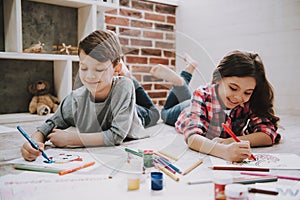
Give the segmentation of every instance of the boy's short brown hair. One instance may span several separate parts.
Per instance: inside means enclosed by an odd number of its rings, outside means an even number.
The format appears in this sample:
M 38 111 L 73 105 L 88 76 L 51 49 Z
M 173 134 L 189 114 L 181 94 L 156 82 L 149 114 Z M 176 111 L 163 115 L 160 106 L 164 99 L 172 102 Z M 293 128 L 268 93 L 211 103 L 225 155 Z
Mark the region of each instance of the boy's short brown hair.
M 105 62 L 109 60 L 113 63 L 113 67 L 114 66 L 120 61 L 120 57 L 122 52 L 121 47 L 119 40 L 117 36 L 114 32 L 107 30 L 96 30 L 79 42 L 78 54 L 79 56 L 81 49 L 86 54 L 99 61 L 100 62 Z

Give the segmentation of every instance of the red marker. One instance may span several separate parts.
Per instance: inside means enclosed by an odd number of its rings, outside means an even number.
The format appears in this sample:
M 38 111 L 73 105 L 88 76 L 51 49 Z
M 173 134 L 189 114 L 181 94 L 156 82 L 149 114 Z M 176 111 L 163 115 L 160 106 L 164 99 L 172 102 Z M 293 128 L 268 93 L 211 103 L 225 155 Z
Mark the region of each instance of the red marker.
M 227 133 L 237 142 L 240 142 L 239 138 L 236 136 L 228 126 L 225 125 L 227 124 L 222 123 L 222 126 Z M 256 161 L 256 159 L 252 153 L 249 159 L 252 160 Z

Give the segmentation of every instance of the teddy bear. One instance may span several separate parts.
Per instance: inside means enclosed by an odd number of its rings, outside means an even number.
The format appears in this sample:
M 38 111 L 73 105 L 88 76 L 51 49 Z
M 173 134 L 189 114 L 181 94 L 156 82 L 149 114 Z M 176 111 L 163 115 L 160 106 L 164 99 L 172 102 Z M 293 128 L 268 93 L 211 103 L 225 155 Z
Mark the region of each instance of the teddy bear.
M 58 98 L 54 96 L 49 93 L 50 85 L 51 84 L 47 81 L 43 80 L 39 80 L 29 85 L 28 88 L 29 91 L 33 96 L 30 102 L 29 107 L 29 112 L 32 114 L 38 113 L 36 114 L 40 115 L 46 115 L 57 110 L 58 106 L 60 102 Z

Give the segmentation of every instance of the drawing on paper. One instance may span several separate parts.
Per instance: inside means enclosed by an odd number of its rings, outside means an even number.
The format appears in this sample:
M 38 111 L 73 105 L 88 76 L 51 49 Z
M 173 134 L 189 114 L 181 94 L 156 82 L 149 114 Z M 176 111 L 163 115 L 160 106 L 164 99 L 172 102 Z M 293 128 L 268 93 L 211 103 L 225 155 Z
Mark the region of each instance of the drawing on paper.
M 277 156 L 269 154 L 258 154 L 254 157 L 256 157 L 256 161 L 247 159 L 243 161 L 239 162 L 232 162 L 232 164 L 237 165 L 243 166 L 244 165 L 248 165 L 260 167 L 273 166 L 281 165 L 280 164 L 280 158 L 277 157 Z
M 45 152 L 49 157 L 52 161 L 53 159 L 55 161 L 51 163 L 45 163 L 44 161 L 45 159 L 41 156 L 37 157 L 36 161 L 29 162 L 25 160 L 23 159 L 25 158 L 18 158 L 10 161 L 10 163 L 17 164 L 22 164 L 28 166 L 43 167 L 57 169 L 63 170 L 75 168 L 84 165 L 82 164 L 90 163 L 95 161 L 93 157 L 88 153 L 84 152 L 78 152 L 64 151 L 56 149 L 49 149 L 45 150 Z
M 261 167 L 273 169 L 300 169 L 300 158 L 297 154 L 283 153 L 276 154 L 270 153 L 255 153 L 254 156 L 258 159 L 255 161 L 249 160 L 247 159 L 241 162 L 232 162 L 221 159 L 220 158 L 212 157 L 211 158 L 213 165 L 224 165 L 226 166 L 235 165 L 247 167 Z
M 76 161 L 82 161 L 83 159 L 78 155 L 74 155 L 67 153 L 61 153 L 50 157 L 50 159 L 54 161 L 54 162 L 58 164 L 62 164 L 71 162 Z

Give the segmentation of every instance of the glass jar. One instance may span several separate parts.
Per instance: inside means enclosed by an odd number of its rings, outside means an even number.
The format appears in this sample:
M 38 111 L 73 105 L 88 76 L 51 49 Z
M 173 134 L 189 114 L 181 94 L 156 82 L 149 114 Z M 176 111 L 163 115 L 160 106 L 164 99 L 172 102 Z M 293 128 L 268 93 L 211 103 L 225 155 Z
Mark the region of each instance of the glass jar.
M 154 151 L 152 150 L 144 150 L 143 153 L 144 167 L 149 168 L 154 166 L 153 161 L 153 157 Z
M 214 194 L 215 200 L 226 200 L 225 191 L 225 187 L 227 184 L 231 184 L 232 182 L 232 178 L 231 176 L 227 176 L 221 175 L 214 178 Z

